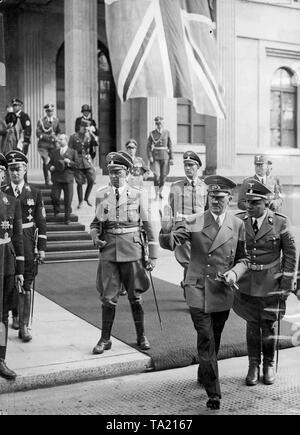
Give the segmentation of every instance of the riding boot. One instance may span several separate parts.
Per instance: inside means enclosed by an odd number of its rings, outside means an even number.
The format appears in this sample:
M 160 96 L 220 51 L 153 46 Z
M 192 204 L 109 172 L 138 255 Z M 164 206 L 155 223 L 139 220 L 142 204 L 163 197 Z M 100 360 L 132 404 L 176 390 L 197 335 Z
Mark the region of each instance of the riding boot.
M 19 338 L 24 342 L 30 342 L 32 339 L 32 337 L 28 330 L 30 316 L 31 300 L 31 296 L 30 292 L 26 292 L 25 294 L 20 294 L 19 297 L 19 322 L 20 326 L 19 333 Z
M 94 348 L 93 350 L 93 354 L 97 354 L 95 355 L 101 354 L 106 350 L 112 349 L 111 348 L 112 344 L 110 339 L 111 335 L 111 332 L 115 316 L 115 306 L 113 305 L 102 305 L 102 332 L 101 337 L 97 344 Z
M 139 302 L 135 302 L 130 304 L 134 321 L 137 335 L 137 344 L 141 350 L 146 350 L 150 349 L 150 344 L 149 342 L 144 334 L 144 314 L 143 309 L 140 303 Z
M 43 172 L 46 186 L 47 185 L 49 185 L 50 184 L 49 175 L 48 165 L 44 163 L 43 164 Z
M 4 338 L 3 343 L 5 342 L 5 345 L 1 346 L 0 347 L 0 377 L 4 378 L 7 380 L 15 380 L 16 376 L 17 376 L 15 372 L 8 368 L 5 362 L 6 355 L 6 351 L 7 345 L 6 347 L 8 332 L 8 323 L 9 322 L 5 321 L 3 323 L 5 327 L 5 336 L 1 338 Z
M 267 322 L 270 324 L 262 326 L 262 340 L 263 362 L 263 380 L 264 384 L 268 385 L 272 385 L 275 381 L 276 377 L 274 367 L 275 345 L 276 343 L 274 326 L 272 322 Z
M 249 363 L 249 367 L 248 372 L 246 378 L 246 386 L 255 386 L 259 381 L 259 374 L 260 370 L 259 368 L 261 361 L 261 334 L 259 325 L 253 322 L 247 322 L 247 334 L 246 332 L 247 346 Z

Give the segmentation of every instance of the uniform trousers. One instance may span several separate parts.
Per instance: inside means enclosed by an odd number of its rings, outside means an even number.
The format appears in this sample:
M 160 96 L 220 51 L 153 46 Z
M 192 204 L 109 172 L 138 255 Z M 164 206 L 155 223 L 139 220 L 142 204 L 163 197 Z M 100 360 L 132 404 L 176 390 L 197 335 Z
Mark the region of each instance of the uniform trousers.
M 6 330 L 2 332 L 0 350 L 0 359 L 5 360 L 6 356 L 6 349 L 8 330 L 8 321 L 9 311 L 12 305 L 12 300 L 14 296 L 15 278 L 14 275 L 4 276 L 3 287 L 3 295 L 2 318 L 2 322 Z M 5 341 L 5 345 L 3 345 L 4 343 Z
M 96 177 L 95 169 L 91 167 L 92 168 L 81 169 L 77 169 L 75 172 L 75 180 L 77 184 L 77 188 L 78 200 L 80 204 L 83 200 L 83 187 L 82 187 L 87 181 L 87 187 L 85 193 L 84 199 L 87 201 L 88 200 L 94 184 Z
M 198 308 L 190 307 L 190 311 L 194 326 L 197 332 L 197 349 L 199 358 L 198 379 L 199 383 L 203 385 L 208 395 L 208 396 L 217 395 L 221 398 L 221 393 L 218 370 L 217 357 L 220 345 L 221 335 L 230 311 L 217 312 L 213 313 L 206 313 Z
M 170 171 L 169 159 L 165 159 L 163 160 L 154 160 L 154 162 L 150 165 L 154 176 L 154 186 L 157 187 L 163 187 L 166 181 L 168 175 Z
M 53 183 L 51 195 L 54 212 L 56 214 L 58 214 L 60 209 L 60 205 L 61 191 L 65 192 L 64 193 L 64 204 L 65 216 L 65 220 L 69 220 L 72 211 L 71 207 L 73 196 L 74 187 L 73 185 L 73 181 L 67 183 L 54 181 Z

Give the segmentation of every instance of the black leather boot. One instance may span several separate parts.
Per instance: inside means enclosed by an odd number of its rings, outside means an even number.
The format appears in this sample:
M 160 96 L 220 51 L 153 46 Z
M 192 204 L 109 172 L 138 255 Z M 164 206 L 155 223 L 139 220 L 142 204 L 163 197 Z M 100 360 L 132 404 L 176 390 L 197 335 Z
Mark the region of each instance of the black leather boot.
M 274 367 L 275 343 L 276 345 L 274 323 L 269 323 L 269 325 L 263 325 L 262 332 L 262 339 L 263 361 L 263 380 L 264 384 L 269 385 L 273 385 L 276 379 L 276 375 Z
M 2 359 L 0 359 L 0 376 L 8 380 L 15 380 L 17 376 L 15 372 L 8 368 L 4 360 Z
M 19 294 L 19 337 L 22 341 L 26 343 L 31 341 L 32 337 L 30 333 L 29 332 L 28 328 L 30 316 L 31 299 L 31 295 L 30 292 L 25 292 L 25 294 Z
M 115 316 L 115 306 L 111 305 L 110 306 L 102 305 L 102 332 L 101 337 L 97 344 L 93 349 L 92 353 L 96 355 L 98 355 L 102 354 L 105 350 L 110 350 L 112 345 L 110 338 L 113 324 Z
M 259 368 L 261 360 L 261 334 L 259 325 L 253 322 L 247 322 L 247 334 L 246 332 L 248 354 L 249 362 L 249 367 L 245 382 L 247 386 L 255 386 L 259 382 L 260 370 Z
M 150 349 L 150 344 L 148 340 L 144 334 L 144 314 L 143 309 L 140 303 L 138 302 L 134 302 L 136 303 L 131 303 L 131 308 L 137 334 L 137 343 L 138 347 L 142 350 L 146 350 Z

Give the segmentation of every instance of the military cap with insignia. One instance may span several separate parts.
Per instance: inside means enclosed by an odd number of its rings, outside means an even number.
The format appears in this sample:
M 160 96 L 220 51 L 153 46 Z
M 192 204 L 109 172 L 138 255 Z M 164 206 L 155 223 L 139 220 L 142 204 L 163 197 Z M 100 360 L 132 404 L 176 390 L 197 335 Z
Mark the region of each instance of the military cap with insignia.
M 17 98 L 13 98 L 11 102 L 12 106 L 21 105 L 23 105 L 23 101 Z
M 159 122 L 164 120 L 165 119 L 161 116 L 156 116 L 154 120 L 155 122 Z
M 232 193 L 232 189 L 236 187 L 236 185 L 233 181 L 226 177 L 217 175 L 213 175 L 206 177 L 204 181 L 207 186 L 208 184 L 208 193 L 212 193 L 216 196 L 225 196 Z
M 255 165 L 262 164 L 268 164 L 268 160 L 267 156 L 263 155 L 256 155 L 254 158 L 254 163 Z
M 121 150 L 117 152 L 122 155 L 127 159 L 128 159 L 132 166 L 134 165 L 134 164 L 133 160 L 131 156 L 127 151 Z
M 202 165 L 202 162 L 198 155 L 194 152 L 192 151 L 188 151 L 183 154 L 183 161 L 186 162 L 190 162 L 198 164 L 201 168 Z
M 91 112 L 91 107 L 89 105 L 85 104 L 84 104 L 81 109 L 82 114 L 84 112 Z
M 254 179 L 249 179 L 251 180 L 247 180 L 247 188 L 246 195 L 247 199 L 254 201 L 257 200 L 264 199 L 268 200 L 270 195 L 273 194 L 272 190 L 265 185 L 259 182 L 258 180 Z
M 7 170 L 8 167 L 6 158 L 5 157 L 1 152 L 0 154 L 0 169 L 5 170 Z
M 51 104 L 49 103 L 45 105 L 44 108 L 46 111 L 48 110 L 52 110 L 50 111 L 54 110 L 54 104 Z
M 107 166 L 108 169 L 121 169 L 130 170 L 133 166 L 132 158 L 124 151 L 122 152 L 113 152 L 108 154 L 106 158 Z
M 20 151 L 16 150 L 13 150 L 8 153 L 7 153 L 5 157 L 7 161 L 8 166 L 19 163 L 28 164 L 28 160 L 26 156 Z

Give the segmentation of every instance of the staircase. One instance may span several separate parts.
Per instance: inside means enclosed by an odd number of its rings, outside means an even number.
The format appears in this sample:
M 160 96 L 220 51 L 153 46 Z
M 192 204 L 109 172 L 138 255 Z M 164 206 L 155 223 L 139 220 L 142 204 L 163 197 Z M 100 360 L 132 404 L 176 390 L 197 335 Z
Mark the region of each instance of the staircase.
M 71 225 L 64 225 L 64 208 L 63 201 L 61 201 L 61 212 L 58 216 L 54 216 L 51 200 L 51 189 L 43 184 L 38 184 L 32 183 L 33 186 L 39 189 L 42 193 L 46 211 L 47 219 L 47 246 L 45 263 L 85 261 L 98 260 L 99 252 L 94 246 L 91 240 L 89 233 L 85 230 L 85 226 L 78 222 L 78 216 L 71 214 Z

